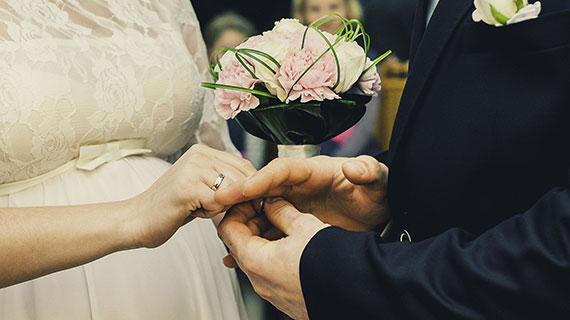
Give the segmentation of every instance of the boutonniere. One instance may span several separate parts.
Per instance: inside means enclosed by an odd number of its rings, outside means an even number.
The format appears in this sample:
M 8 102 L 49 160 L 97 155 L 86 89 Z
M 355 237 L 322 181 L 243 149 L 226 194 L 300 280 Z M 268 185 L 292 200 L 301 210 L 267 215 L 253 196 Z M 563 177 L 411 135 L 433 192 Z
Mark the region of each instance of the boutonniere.
M 541 13 L 541 3 L 537 1 L 530 5 L 527 0 L 474 0 L 475 10 L 472 15 L 473 20 L 476 22 L 482 21 L 490 25 L 498 26 L 502 26 L 516 23 L 536 18 Z

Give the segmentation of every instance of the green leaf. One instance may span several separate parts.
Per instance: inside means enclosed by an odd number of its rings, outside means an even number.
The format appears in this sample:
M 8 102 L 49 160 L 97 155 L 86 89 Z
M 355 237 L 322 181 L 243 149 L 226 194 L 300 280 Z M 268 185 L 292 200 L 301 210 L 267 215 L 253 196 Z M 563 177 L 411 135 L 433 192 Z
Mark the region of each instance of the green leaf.
M 235 52 L 235 56 L 238 61 L 250 74 L 254 79 L 258 79 L 255 74 L 254 71 L 249 68 L 246 64 L 246 61 L 249 65 L 250 64 L 249 61 L 243 59 L 241 55 L 237 52 Z
M 497 10 L 496 9 L 493 5 L 490 5 L 491 12 L 493 16 L 500 24 L 505 25 L 506 25 L 509 19 L 509 18 L 504 15 Z
M 330 13 L 332 14 L 327 14 L 323 16 L 312 22 L 309 26 L 309 27 L 313 27 L 320 28 L 321 26 L 330 22 L 336 21 L 340 20 L 341 21 L 343 25 L 336 30 L 334 34 L 338 34 L 343 30 L 347 33 L 352 27 L 348 21 L 349 20 L 336 13 Z M 302 48 L 304 47 L 304 41 L 305 37 L 303 37 Z
M 249 133 L 260 138 L 279 144 L 291 145 L 312 144 L 320 144 L 347 130 L 360 120 L 365 111 L 365 105 L 371 98 L 367 96 L 346 94 L 342 100 L 326 100 L 322 102 L 315 101 L 307 103 L 273 104 L 261 105 L 254 109 L 240 112 L 235 119 Z
M 211 64 L 208 69 L 209 74 L 211 75 L 214 81 L 218 81 L 219 77 L 217 72 L 214 71 L 215 64 Z
M 249 53 L 259 55 L 265 58 L 266 58 L 273 63 L 279 68 L 281 67 L 279 63 L 275 58 L 268 54 L 262 51 L 253 49 L 242 48 L 237 50 L 239 51 L 245 54 L 245 53 Z
M 243 55 L 247 56 L 255 60 L 274 74 L 277 72 L 266 63 L 257 57 L 258 56 L 264 57 L 274 64 L 279 68 L 281 67 L 277 60 L 270 55 L 264 52 L 259 50 L 243 48 L 239 49 L 231 48 L 218 48 L 215 52 L 221 51 L 222 52 L 226 52 L 228 51 L 233 52 L 240 63 L 254 78 L 257 78 L 252 70 L 247 67 L 243 62 L 246 62 L 251 65 L 249 61 L 243 59 Z M 210 66 L 213 71 L 216 65 L 217 65 L 220 70 L 222 70 L 222 66 L 218 57 L 215 63 Z M 217 81 L 218 77 L 216 73 L 214 80 Z M 211 72 L 209 73 L 212 75 L 214 74 Z M 214 52 L 211 56 L 213 57 Z
M 383 54 L 374 60 L 371 65 L 364 70 L 361 74 L 361 76 L 367 72 L 372 68 L 376 66 L 377 64 L 383 60 L 393 52 L 390 49 Z
M 236 86 L 213 83 L 203 82 L 201 84 L 202 87 L 212 89 L 225 89 L 239 91 L 250 93 L 255 95 L 267 97 L 277 99 L 277 97 L 267 92 L 262 91 L 258 90 L 245 88 Z

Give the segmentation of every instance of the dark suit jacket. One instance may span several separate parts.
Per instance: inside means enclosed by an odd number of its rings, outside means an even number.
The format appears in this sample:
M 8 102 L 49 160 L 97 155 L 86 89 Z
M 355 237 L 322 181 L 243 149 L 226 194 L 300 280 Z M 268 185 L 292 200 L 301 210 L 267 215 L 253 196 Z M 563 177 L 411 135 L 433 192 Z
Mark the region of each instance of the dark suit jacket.
M 381 158 L 390 166 L 389 201 L 395 223 L 408 231 L 413 241 L 385 243 L 373 233 L 350 232 L 336 227 L 325 228 L 311 240 L 302 256 L 300 270 L 301 282 L 310 317 L 314 319 L 521 319 L 552 316 L 570 318 L 570 0 L 542 0 L 543 11 L 537 19 L 502 27 L 472 22 L 473 0 L 441 0 L 425 32 L 425 1 L 421 0 L 416 17 L 411 53 L 411 69 L 394 128 L 390 151 Z

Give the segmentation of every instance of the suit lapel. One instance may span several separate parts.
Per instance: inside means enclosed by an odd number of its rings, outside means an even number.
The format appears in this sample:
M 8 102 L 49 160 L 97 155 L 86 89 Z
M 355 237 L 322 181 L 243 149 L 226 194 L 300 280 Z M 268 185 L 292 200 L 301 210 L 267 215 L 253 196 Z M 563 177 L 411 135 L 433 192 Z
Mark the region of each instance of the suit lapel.
M 410 65 L 412 64 L 420 42 L 422 38 L 425 31 L 426 19 L 426 14 L 429 0 L 418 0 L 415 13 L 414 23 L 412 31 L 412 36 L 410 48 Z
M 390 147 L 391 161 L 396 153 L 406 126 L 413 110 L 417 104 L 425 84 L 429 79 L 434 68 L 452 35 L 454 30 L 473 6 L 473 0 L 440 0 L 427 28 L 424 32 L 426 10 L 428 1 L 420 0 L 416 14 L 420 14 L 424 18 L 416 16 L 413 39 L 415 39 L 417 44 L 415 49 L 413 42 L 412 45 L 411 57 L 413 61 L 394 125 Z

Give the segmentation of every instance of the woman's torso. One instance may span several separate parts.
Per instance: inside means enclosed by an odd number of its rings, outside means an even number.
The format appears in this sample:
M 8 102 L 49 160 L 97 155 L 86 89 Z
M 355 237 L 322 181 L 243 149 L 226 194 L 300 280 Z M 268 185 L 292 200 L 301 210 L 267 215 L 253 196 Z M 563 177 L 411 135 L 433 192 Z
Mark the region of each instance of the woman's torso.
M 172 154 L 181 148 L 196 130 L 202 114 L 203 93 L 199 86 L 203 70 L 199 69 L 192 54 L 206 56 L 200 38 L 189 39 L 189 30 L 192 36 L 200 32 L 189 2 L 176 0 L 162 1 L 121 1 L 117 0 L 75 1 L 10 0 L 0 2 L 0 184 L 27 179 L 52 170 L 76 157 L 80 146 L 117 140 L 145 138 L 147 147 L 160 156 Z

